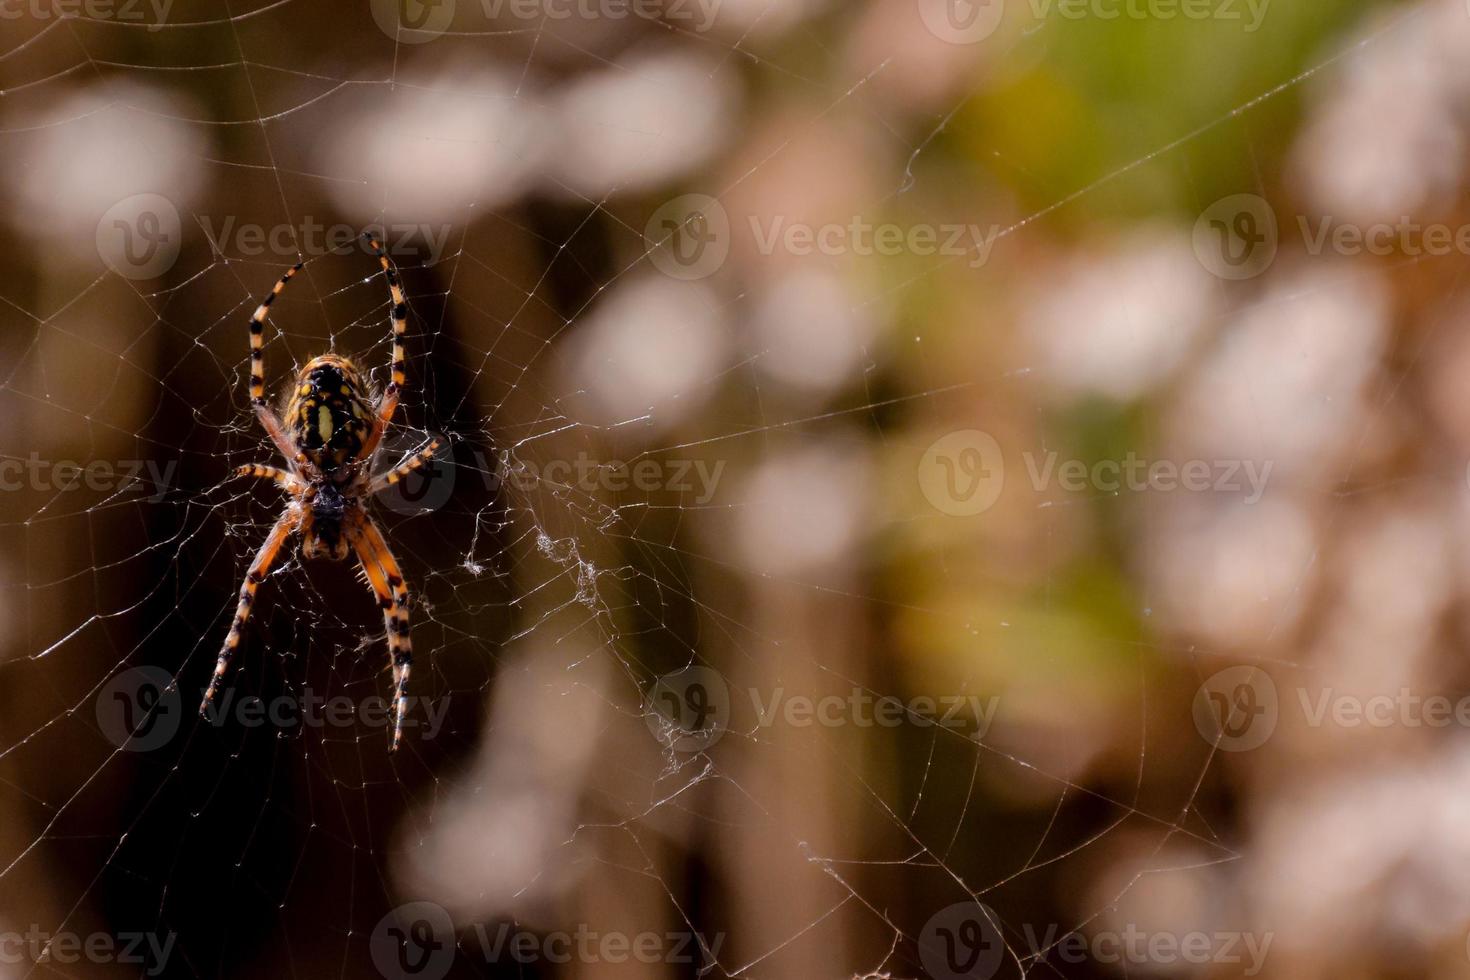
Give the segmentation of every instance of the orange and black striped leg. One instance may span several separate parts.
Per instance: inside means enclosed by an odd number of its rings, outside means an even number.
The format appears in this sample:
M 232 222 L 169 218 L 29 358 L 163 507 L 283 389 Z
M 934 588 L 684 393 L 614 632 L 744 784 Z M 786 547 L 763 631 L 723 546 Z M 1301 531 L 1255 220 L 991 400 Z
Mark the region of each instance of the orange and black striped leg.
M 396 484 L 413 472 L 421 468 L 431 460 L 441 446 L 440 439 L 434 439 L 428 446 L 406 459 L 393 469 L 373 479 L 368 488 L 369 495 L 374 495 Z
M 373 588 L 383 612 L 394 681 L 394 728 L 389 752 L 396 751 L 401 743 L 403 725 L 407 708 L 407 691 L 412 662 L 412 651 L 407 604 L 408 593 L 398 564 L 376 524 L 370 516 L 362 513 L 359 521 L 347 529 L 369 583 Z
M 300 465 L 305 458 L 291 443 L 274 411 L 268 405 L 265 392 L 264 346 L 264 323 L 273 302 L 302 267 L 302 263 L 296 263 L 277 282 L 270 293 L 261 301 L 251 318 L 249 327 L 251 356 L 250 397 L 260 423 L 284 458 Z
M 243 629 L 250 616 L 257 588 L 280 553 L 289 536 L 297 528 L 300 518 L 296 505 L 292 505 L 277 521 L 251 565 L 241 589 L 234 620 L 218 657 L 215 670 L 200 706 L 201 715 L 206 713 L 221 684 L 230 662 L 241 641 Z
M 384 390 L 373 429 L 358 458 L 367 460 L 375 450 L 387 425 L 394 417 L 401 390 L 406 383 L 404 338 L 407 330 L 407 309 L 405 296 L 397 271 L 385 253 L 380 242 L 370 236 L 364 236 L 381 265 L 388 284 L 392 306 L 393 335 L 390 357 L 391 380 Z
M 237 476 L 247 476 L 260 479 L 270 479 L 284 490 L 294 496 L 300 496 L 305 490 L 305 485 L 296 477 L 292 474 L 276 467 L 252 464 L 238 467 L 235 472 Z

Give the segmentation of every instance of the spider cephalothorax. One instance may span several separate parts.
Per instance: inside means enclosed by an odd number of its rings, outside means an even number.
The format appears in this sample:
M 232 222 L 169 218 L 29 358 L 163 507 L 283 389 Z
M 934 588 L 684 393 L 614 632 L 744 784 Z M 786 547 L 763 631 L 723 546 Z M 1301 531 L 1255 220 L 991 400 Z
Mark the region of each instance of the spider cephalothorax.
M 376 240 L 368 239 L 386 277 L 392 301 L 393 340 L 390 366 L 393 377 L 375 403 L 358 368 L 349 359 L 329 354 L 312 359 L 298 374 L 285 400 L 285 425 L 266 402 L 263 328 L 271 303 L 303 265 L 298 264 L 286 272 L 251 317 L 251 397 L 258 420 L 290 466 L 289 470 L 259 465 L 240 467 L 238 473 L 273 480 L 292 497 L 253 561 L 240 592 L 235 618 L 217 660 L 215 671 L 201 703 L 202 714 L 215 697 L 248 621 L 257 588 L 293 531 L 301 534 L 304 557 L 343 560 L 354 550 L 383 611 L 395 688 L 394 730 L 390 750 L 396 750 L 401 740 L 412 656 L 407 605 L 408 593 L 400 569 L 379 527 L 364 506 L 367 500 L 425 464 L 440 447 L 437 439 L 387 473 L 371 478 L 372 465 L 386 427 L 393 417 L 404 380 L 402 339 L 406 332 L 407 307 L 397 274 Z

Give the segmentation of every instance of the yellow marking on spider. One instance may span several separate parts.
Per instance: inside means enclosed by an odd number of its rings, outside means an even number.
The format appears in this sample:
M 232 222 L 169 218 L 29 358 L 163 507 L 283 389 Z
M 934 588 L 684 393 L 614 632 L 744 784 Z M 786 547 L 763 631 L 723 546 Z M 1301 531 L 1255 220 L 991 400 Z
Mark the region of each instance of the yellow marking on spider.
M 333 422 L 331 410 L 325 406 L 320 406 L 317 413 L 318 431 L 324 443 L 330 441 L 333 431 Z

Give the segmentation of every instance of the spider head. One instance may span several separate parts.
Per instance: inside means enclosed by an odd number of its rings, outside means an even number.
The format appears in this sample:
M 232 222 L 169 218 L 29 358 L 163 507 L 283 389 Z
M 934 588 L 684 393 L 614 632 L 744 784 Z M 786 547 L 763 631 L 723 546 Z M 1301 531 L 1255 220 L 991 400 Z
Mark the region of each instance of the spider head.
M 302 553 L 309 559 L 345 560 L 349 553 L 349 543 L 343 533 L 343 520 L 349 508 L 353 505 L 350 500 L 334 482 L 325 480 L 311 486 L 305 501 L 308 518 L 302 525 Z
M 330 354 L 315 358 L 302 368 L 288 397 L 284 420 L 293 442 L 323 475 L 338 481 L 346 478 L 370 434 L 373 409 L 361 373 L 350 359 Z

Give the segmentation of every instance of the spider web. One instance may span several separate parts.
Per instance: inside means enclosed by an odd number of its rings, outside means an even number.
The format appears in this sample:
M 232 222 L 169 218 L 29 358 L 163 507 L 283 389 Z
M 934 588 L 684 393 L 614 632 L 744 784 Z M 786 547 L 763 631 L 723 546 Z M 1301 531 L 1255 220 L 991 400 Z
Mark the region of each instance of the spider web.
M 156 938 L 166 957 L 26 955 L 0 975 L 372 975 L 1077 976 L 1185 972 L 1180 960 L 1065 959 L 1065 937 L 1127 931 L 1312 939 L 1298 918 L 1264 919 L 1248 818 L 1258 771 L 1194 731 L 1196 688 L 1226 662 L 1301 673 L 1298 638 L 1322 552 L 1267 502 L 1025 487 L 1019 448 L 1089 459 L 1187 453 L 1177 431 L 1226 396 L 1210 372 L 1236 333 L 1332 295 L 1371 309 L 1385 290 L 1353 286 L 1364 266 L 1293 254 L 1260 279 L 1220 283 L 1190 253 L 1189 226 L 1218 199 L 1239 192 L 1282 203 L 1322 106 L 1457 4 L 1269 10 L 1258 35 L 1220 24 L 1009 19 L 975 45 L 937 38 L 916 4 L 741 3 L 640 6 L 638 16 L 488 17 L 463 2 L 448 25 L 385 30 L 376 8 L 176 1 L 160 24 L 119 6 L 0 20 L 0 145 L 14 162 L 0 299 L 4 455 L 29 468 L 3 500 L 0 932 Z M 413 699 L 403 750 L 391 756 L 380 709 L 390 690 L 380 614 L 352 566 L 306 561 L 290 546 L 263 583 L 215 718 L 195 717 L 246 570 L 284 502 L 270 485 L 231 476 L 238 465 L 279 462 L 250 414 L 246 318 L 288 264 L 306 262 L 267 324 L 266 371 L 276 392 L 316 353 L 346 353 L 385 383 L 389 327 L 385 278 L 352 236 L 383 231 L 409 296 L 408 385 L 379 469 L 439 436 L 447 448 L 376 508 L 412 593 Z M 984 513 L 947 512 L 928 495 L 936 441 L 977 429 L 1000 438 L 1009 481 Z M 1276 433 L 1269 401 L 1242 437 L 1331 522 L 1347 505 L 1289 463 L 1296 451 L 1332 483 L 1379 471 L 1367 436 L 1321 458 Z M 849 223 L 937 228 L 929 246 L 763 248 L 783 222 Z M 1248 572 L 1277 575 L 1242 607 L 1211 603 L 1198 525 L 1234 528 Z M 1156 123 L 1115 108 L 1184 70 L 1204 37 L 1224 78 L 1183 86 Z M 1065 67 L 1101 36 L 1116 48 L 1094 78 L 1111 125 L 1071 101 Z M 1128 332 L 1157 299 L 1163 320 L 1198 324 L 1179 348 Z M 393 956 L 425 929 L 448 955 L 414 973 Z M 106 268 L 116 218 L 128 255 L 160 268 Z M 1411 259 L 1394 268 L 1448 284 L 1447 262 Z M 1399 404 L 1400 384 L 1383 379 L 1366 403 L 1374 413 Z M 1102 127 L 1083 160 L 1056 133 Z M 1006 100 L 1025 100 L 1039 137 L 1018 134 Z M 1054 326 L 1093 318 L 1104 341 Z M 822 699 L 831 720 L 801 714 L 803 699 Z M 1302 383 L 1318 408 L 1339 389 Z M 67 482 L 60 461 L 100 468 Z M 647 958 L 616 950 L 651 934 Z M 985 232 L 943 248 L 949 230 Z

